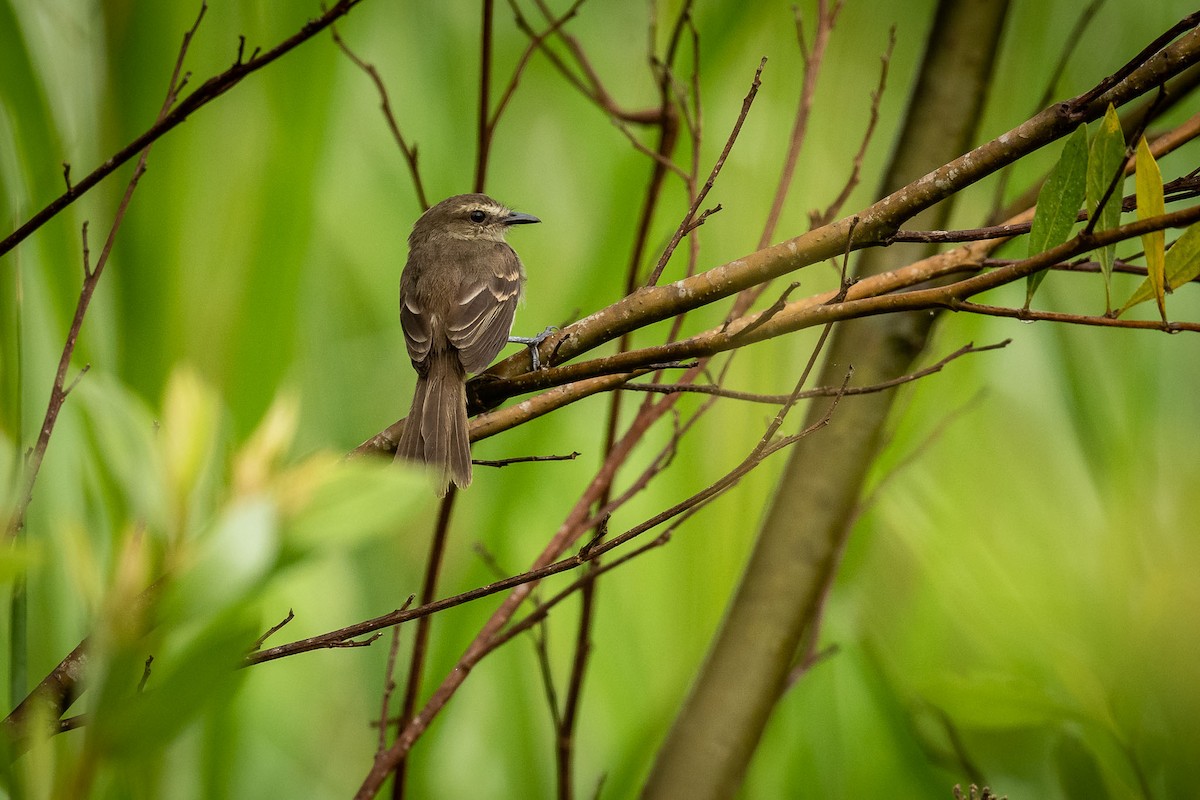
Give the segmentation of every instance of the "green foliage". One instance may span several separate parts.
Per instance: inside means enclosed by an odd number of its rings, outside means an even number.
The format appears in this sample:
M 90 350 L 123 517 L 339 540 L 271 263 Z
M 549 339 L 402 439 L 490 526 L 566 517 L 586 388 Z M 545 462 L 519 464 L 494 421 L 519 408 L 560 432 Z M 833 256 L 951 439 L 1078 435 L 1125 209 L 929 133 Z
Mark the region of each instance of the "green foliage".
M 1138 143 L 1136 151 L 1136 170 L 1135 177 L 1138 219 L 1144 219 L 1165 214 L 1163 183 L 1160 169 L 1143 136 Z M 1166 286 L 1165 267 L 1165 231 L 1158 230 L 1142 234 L 1142 239 L 1149 281 L 1162 319 L 1166 322 L 1165 297 Z
M 1115 108 L 1110 104 L 1093 137 L 1089 148 L 1086 184 L 1086 201 L 1089 218 L 1097 220 L 1094 228 L 1096 232 L 1118 227 L 1121 214 L 1123 180 L 1117 178 L 1118 171 L 1123 170 L 1126 156 L 1124 136 Z M 1111 309 L 1111 275 L 1116 248 L 1115 244 L 1099 248 L 1094 252 L 1099 260 L 1104 278 L 1106 310 Z M 1101 206 L 1106 193 L 1108 197 Z
M 1200 224 L 1193 224 L 1178 238 L 1164 256 L 1165 287 L 1167 291 L 1172 291 L 1192 281 L 1200 275 Z M 1136 288 L 1119 312 L 1120 315 L 1133 306 L 1157 297 L 1157 290 L 1149 276 Z
M 1058 246 L 1067 240 L 1084 200 L 1086 175 L 1088 167 L 1088 151 L 1085 125 L 1081 124 L 1065 141 L 1059 159 L 1047 177 L 1038 195 L 1037 206 L 1028 241 L 1028 253 L 1030 257 Z M 1025 305 L 1027 309 L 1046 271 L 1038 271 L 1028 277 Z
M 96 637 L 86 690 L 72 711 L 90 715 L 82 729 L 37 740 L 4 778 L 9 795 L 121 797 L 347 797 L 360 782 L 375 748 L 387 637 L 373 647 L 308 654 L 243 670 L 233 668 L 253 640 L 293 608 L 297 616 L 271 643 L 313 635 L 397 608 L 419 585 L 435 508 L 419 476 L 340 456 L 403 414 L 412 384 L 398 323 L 395 291 L 417 202 L 369 82 L 321 36 L 245 82 L 157 143 L 85 325 L 70 377 L 93 365 L 66 403 L 30 511 L 27 543 L 0 553 L 0 582 L 22 574 L 30 584 L 30 677 L 37 681 L 87 634 Z M 833 588 L 820 642 L 838 646 L 793 687 L 772 720 L 742 797 L 943 797 L 980 770 L 1001 795 L 1061 798 L 1073 789 L 1131 796 L 1143 775 L 1155 797 L 1187 797 L 1199 781 L 1195 547 L 1198 366 L 1183 337 L 1109 337 L 950 317 L 941 323 L 939 350 L 1015 336 L 1014 346 L 905 389 L 910 398 Z M 0 212 L 5 232 L 61 191 L 63 160 L 77 179 L 147 127 L 158 107 L 177 44 L 198 10 L 189 3 L 0 0 Z M 577 788 L 584 797 L 605 774 L 604 797 L 632 797 L 720 617 L 780 463 L 771 462 L 678 531 L 668 546 L 603 578 L 578 737 Z M 588 313 L 619 296 L 649 161 L 535 54 L 498 129 L 488 190 L 545 221 L 519 244 L 531 278 L 517 324 L 526 333 Z M 725 207 L 699 230 L 702 269 L 751 252 L 777 174 L 802 77 L 789 4 L 697 3 L 704 107 L 703 171 L 715 160 L 760 56 L 770 56 L 761 94 L 711 199 Z M 433 198 L 470 188 L 479 10 L 469 5 L 369 1 L 338 26 L 343 37 L 381 70 Z M 127 167 L 0 261 L 0 511 L 13 506 L 23 453 L 34 440 L 79 286 L 80 224 L 89 220 L 93 259 L 112 219 Z M 597 397 L 475 446 L 477 458 L 580 450 L 577 461 L 482 470 L 458 502 L 442 589 L 449 595 L 495 579 L 470 549 L 480 541 L 510 573 L 525 568 L 598 464 L 608 399 Z M 554 753 L 536 657 L 525 640 L 486 659 L 418 746 L 410 774 L 413 797 L 550 796 Z M 779 238 L 803 231 L 806 211 L 840 192 L 866 118 L 889 25 L 898 22 L 898 43 L 877 134 L 847 212 L 871 198 L 934 4 L 849 4 L 835 33 Z M 1018 8 L 984 129 L 1002 131 L 1025 117 L 1053 66 L 1077 5 L 1063 1 Z M 646 3 L 585 4 L 570 25 L 618 101 L 636 110 L 654 103 L 654 82 L 644 73 Z M 676 456 L 676 469 L 613 521 L 613 528 L 648 517 L 736 464 L 763 429 L 763 407 L 731 404 Z M 193 87 L 234 60 L 238 36 L 267 47 L 299 29 L 318 3 L 211 3 L 188 60 Z M 1074 133 L 1060 158 L 1063 194 L 1047 196 L 1040 249 L 1063 240 L 1116 148 L 1109 120 L 1090 141 Z M 1082 89 L 1160 32 L 1160 20 L 1131 4 L 1109 4 L 1063 81 L 1062 95 Z M 812 343 L 802 336 L 755 346 L 729 373 L 733 388 L 787 392 Z M 488 599 L 435 617 L 429 682 L 452 666 L 497 601 Z M 1165 285 L 1176 289 L 1197 275 L 1200 237 L 1192 228 L 1164 256 Z M 495 94 L 526 43 L 497 3 Z M 549 656 L 561 684 L 575 633 L 570 602 L 550 617 Z M 649 242 L 664 243 L 683 213 L 682 191 L 672 179 Z M 966 196 L 959 212 L 976 225 L 988 200 Z M 803 290 L 835 287 L 836 276 L 813 271 Z M 1033 160 L 1013 189 L 1050 165 Z M 148 603 L 142 593 L 161 575 L 167 581 Z M 1126 306 L 1156 296 L 1146 283 Z M 1196 304 L 1185 289 L 1171 303 Z
M 238 448 L 231 448 L 228 417 L 214 392 L 192 372 L 184 369 L 170 379 L 161 414 L 155 416 L 105 375 L 91 375 L 75 396 L 92 432 L 88 460 L 96 457 L 96 499 L 108 508 L 113 535 L 108 543 L 89 537 L 70 516 L 62 516 L 72 546 L 59 551 L 63 568 L 77 577 L 90 632 L 86 725 L 76 748 L 57 738 L 59 780 L 79 791 L 115 791 L 119 785 L 136 797 L 161 797 L 162 783 L 146 777 L 161 773 L 172 748 L 186 730 L 225 714 L 244 679 L 243 656 L 268 624 L 262 600 L 293 569 L 313 562 L 317 555 L 367 545 L 397 528 L 412 502 L 426 491 L 417 477 L 384 463 L 350 463 L 321 452 L 296 461 L 287 457 L 298 416 L 294 399 L 282 395 L 252 436 Z M 147 656 L 154 656 L 143 689 L 137 683 Z M 31 564 L 31 578 L 39 576 L 45 564 Z M 18 561 L 8 556 L 5 571 Z

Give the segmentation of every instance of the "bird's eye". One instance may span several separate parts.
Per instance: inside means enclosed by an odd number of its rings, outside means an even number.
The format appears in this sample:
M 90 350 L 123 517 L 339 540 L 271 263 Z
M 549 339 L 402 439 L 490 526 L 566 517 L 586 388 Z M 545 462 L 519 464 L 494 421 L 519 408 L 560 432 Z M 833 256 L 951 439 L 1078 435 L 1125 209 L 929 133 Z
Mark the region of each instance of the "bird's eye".
M 476 224 L 482 223 L 486 218 L 486 214 L 482 211 L 477 209 L 470 212 L 469 219 Z

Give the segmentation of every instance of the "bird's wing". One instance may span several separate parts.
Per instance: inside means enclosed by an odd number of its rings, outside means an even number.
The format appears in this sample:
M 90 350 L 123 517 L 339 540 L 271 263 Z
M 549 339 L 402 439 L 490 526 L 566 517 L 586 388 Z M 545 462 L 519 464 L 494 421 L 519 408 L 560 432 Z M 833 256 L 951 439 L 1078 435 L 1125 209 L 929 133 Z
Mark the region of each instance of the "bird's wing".
M 418 371 L 425 365 L 431 348 L 432 336 L 432 320 L 412 292 L 401 294 L 401 324 L 409 357 Z
M 461 362 L 466 371 L 472 373 L 482 371 L 504 346 L 510 333 L 516 307 L 520 298 L 524 276 L 521 264 L 515 252 L 506 243 L 496 243 L 496 249 L 489 259 L 496 266 L 483 275 L 462 284 L 458 296 L 447 313 L 446 334 L 452 344 L 459 352 Z

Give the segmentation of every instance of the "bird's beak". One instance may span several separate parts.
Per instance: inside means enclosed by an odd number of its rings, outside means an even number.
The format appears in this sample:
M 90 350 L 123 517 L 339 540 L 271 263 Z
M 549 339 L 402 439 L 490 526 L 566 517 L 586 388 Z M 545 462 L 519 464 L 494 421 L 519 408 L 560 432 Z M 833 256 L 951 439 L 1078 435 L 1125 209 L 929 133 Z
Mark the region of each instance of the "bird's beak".
M 527 214 L 515 212 L 511 212 L 504 220 L 504 225 L 523 224 L 540 223 L 540 219 L 534 216 Z

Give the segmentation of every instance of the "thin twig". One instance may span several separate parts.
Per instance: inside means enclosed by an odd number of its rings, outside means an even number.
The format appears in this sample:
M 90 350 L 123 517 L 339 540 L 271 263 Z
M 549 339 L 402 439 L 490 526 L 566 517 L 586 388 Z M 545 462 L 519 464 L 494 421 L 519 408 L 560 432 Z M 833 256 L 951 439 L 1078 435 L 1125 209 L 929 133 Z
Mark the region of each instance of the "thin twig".
M 761 85 L 761 75 L 768 58 L 763 57 L 755 72 L 750 89 L 743 102 L 742 108 L 722 151 L 709 175 L 708 179 L 692 203 L 691 207 L 663 252 L 645 284 L 651 286 L 656 285 L 671 256 L 690 226 L 705 198 L 715 182 L 738 136 Z
M 585 0 L 575 0 L 563 15 L 551 21 L 550 27 L 542 33 L 529 35 L 531 40 L 527 45 L 514 69 L 509 82 L 491 114 L 487 124 L 489 136 L 493 133 L 517 88 L 521 77 L 532 55 L 541 45 L 544 40 L 558 31 L 568 22 L 576 16 L 580 8 Z
M 268 639 L 284 627 L 294 619 L 294 610 L 290 608 L 286 615 L 282 620 L 271 627 L 258 638 L 251 647 L 251 652 L 259 650 Z
M 474 192 L 484 192 L 492 138 L 492 132 L 489 126 L 493 39 L 494 0 L 483 0 L 482 4 L 479 93 L 478 99 L 476 144 L 477 152 L 474 182 Z
M 803 34 L 803 19 L 798 5 L 793 7 L 798 39 L 804 63 L 804 77 L 788 147 L 775 193 L 758 244 L 759 249 L 767 246 L 774 236 L 786 200 L 793 182 L 795 169 L 800 151 L 805 139 L 816 90 L 817 82 L 828 44 L 842 6 L 842 0 L 835 0 L 831 9 L 827 0 L 818 0 L 816 29 L 811 50 L 806 45 Z
M 66 377 L 83 321 L 112 250 L 117 233 L 120 228 L 140 179 L 144 173 L 153 138 L 142 149 L 133 173 L 122 196 L 101 252 L 94 267 L 89 267 L 86 224 L 83 229 L 84 277 L 71 324 L 59 360 L 46 409 L 36 442 L 26 458 L 22 489 L 16 506 L 6 525 L 5 538 L 10 540 L 17 536 L 24 527 L 26 515 L 53 430 L 69 390 L 66 385 Z M 185 32 L 170 78 L 166 95 L 157 117 L 159 123 L 166 119 L 175 103 L 182 85 L 182 66 L 191 41 L 207 10 L 206 4 L 202 3 L 195 21 L 190 29 Z M 0 244 L 0 254 L 5 248 Z
M 6 253 L 114 171 L 185 120 L 194 112 L 216 99 L 238 84 L 247 76 L 261 69 L 313 37 L 359 4 L 363 0 L 340 0 L 318 17 L 307 21 L 300 30 L 270 50 L 246 62 L 238 61 L 225 71 L 210 78 L 198 87 L 167 114 L 161 117 L 149 128 L 73 186 L 34 215 L 0 242 L 0 257 Z
M 402 134 L 392 109 L 388 91 L 376 67 L 358 57 L 342 39 L 335 26 L 331 24 L 330 29 L 333 41 L 351 61 L 371 79 L 380 98 L 380 106 L 386 122 L 408 166 L 421 208 L 426 211 L 430 206 L 428 202 L 418 166 L 418 150 L 415 144 L 409 145 Z
M 574 450 L 572 453 L 563 455 L 525 456 L 496 460 L 472 459 L 473 465 L 501 468 L 518 463 L 564 461 L 575 460 L 581 454 Z
M 389 726 L 389 718 L 391 699 L 396 688 L 395 675 L 395 667 L 399 649 L 400 635 L 400 627 L 396 626 L 392 628 L 392 637 L 386 661 L 384 687 L 381 694 L 380 715 L 378 726 L 377 754 L 386 751 Z
M 900 377 L 869 385 L 842 388 L 826 386 L 802 391 L 798 399 L 809 399 L 817 397 L 830 397 L 838 395 L 853 396 L 880 392 L 923 378 L 941 371 L 949 363 L 963 356 L 1004 348 L 1012 342 L 1010 338 L 997 343 L 978 347 L 971 344 L 965 345 L 931 365 Z M 763 404 L 778 405 L 787 399 L 788 395 L 755 393 L 732 390 L 717 385 L 639 384 L 626 383 L 619 390 L 662 394 L 683 393 L 694 393 Z
M 889 28 L 889 36 L 887 48 L 880 58 L 880 71 L 877 87 L 870 95 L 869 117 L 858 149 L 852 161 L 850 173 L 840 192 L 821 213 L 813 212 L 810 216 L 810 225 L 814 228 L 822 226 L 834 220 L 860 182 L 862 168 L 866 153 L 873 138 L 878 123 L 880 106 L 887 86 L 888 73 L 896 42 L 896 29 L 894 25 Z
M 971 313 L 980 315 L 1012 318 L 1024 321 L 1049 321 L 1064 324 L 1088 326 L 1164 331 L 1168 333 L 1191 332 L 1200 332 L 1200 323 L 1181 321 L 1164 321 L 1160 319 L 1137 319 L 1119 318 L 1106 315 L 1086 315 L 1008 307 L 984 304 L 951 298 L 946 301 L 945 307 L 951 310 Z

